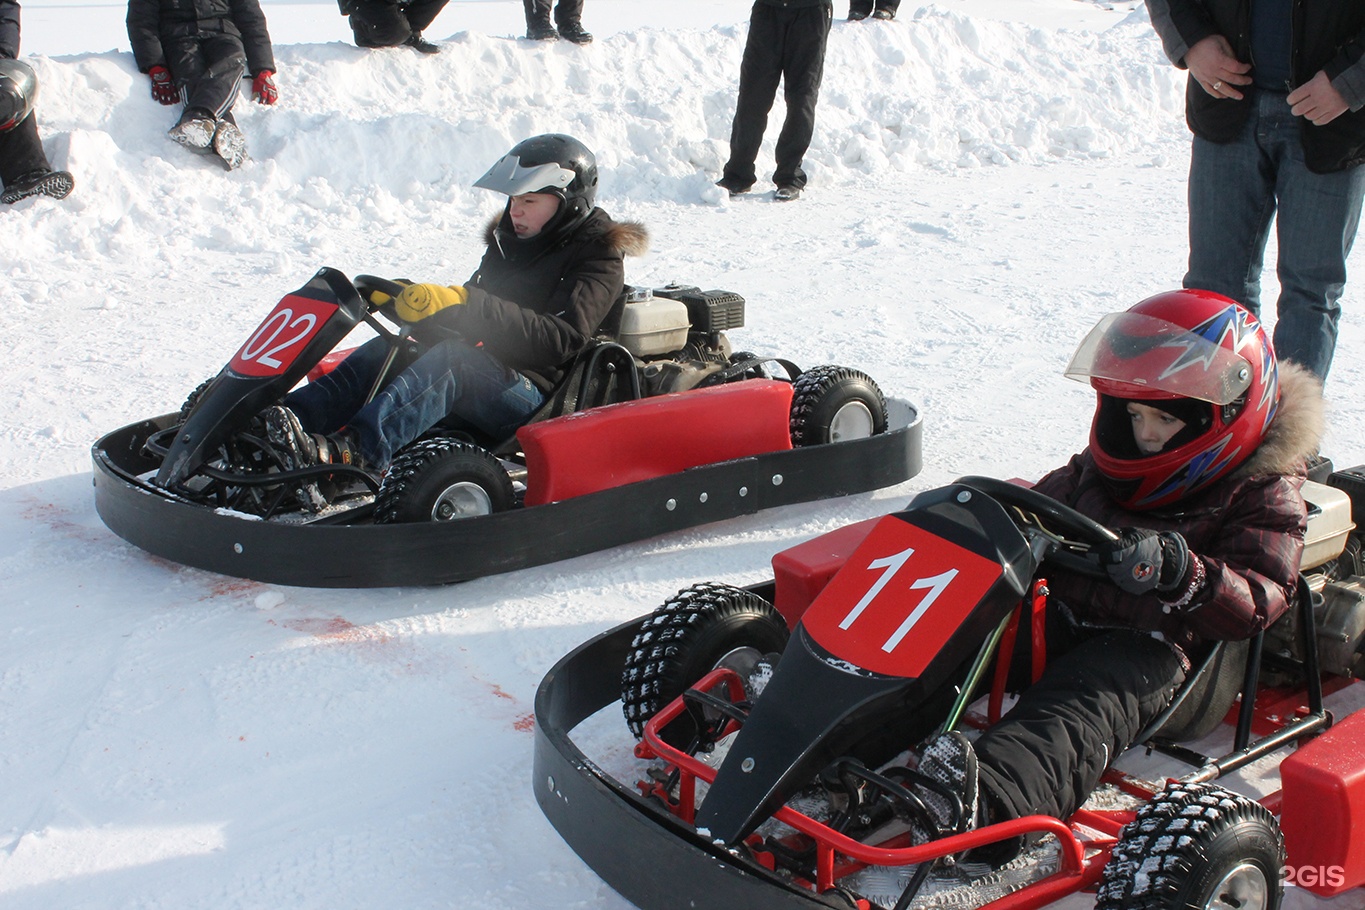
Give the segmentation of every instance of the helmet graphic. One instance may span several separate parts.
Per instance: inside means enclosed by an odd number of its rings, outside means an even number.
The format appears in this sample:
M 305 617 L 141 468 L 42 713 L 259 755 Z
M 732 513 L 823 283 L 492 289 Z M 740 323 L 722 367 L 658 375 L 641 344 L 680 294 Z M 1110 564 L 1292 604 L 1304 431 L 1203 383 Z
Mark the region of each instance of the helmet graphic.
M 23 121 L 31 112 L 36 100 L 38 85 L 36 75 L 30 66 L 22 61 L 5 58 L 0 58 L 0 132 L 8 131 Z
M 524 140 L 516 145 L 475 182 L 474 186 L 514 196 L 529 193 L 549 193 L 562 199 L 559 211 L 544 230 L 550 234 L 570 230 L 583 221 L 593 210 L 598 181 L 598 172 L 594 154 L 582 142 L 563 134 L 543 134 Z
M 1233 471 L 1257 449 L 1275 417 L 1280 400 L 1276 357 L 1263 329 L 1253 314 L 1223 295 L 1198 290 L 1182 290 L 1152 296 L 1124 312 L 1105 316 L 1082 342 L 1064 373 L 1070 378 L 1089 382 L 1099 394 L 1090 434 L 1091 453 L 1115 500 L 1127 509 L 1144 510 L 1170 506 Z M 1132 401 L 1163 409 L 1186 424 L 1157 454 L 1143 455 L 1138 448 L 1127 406 Z

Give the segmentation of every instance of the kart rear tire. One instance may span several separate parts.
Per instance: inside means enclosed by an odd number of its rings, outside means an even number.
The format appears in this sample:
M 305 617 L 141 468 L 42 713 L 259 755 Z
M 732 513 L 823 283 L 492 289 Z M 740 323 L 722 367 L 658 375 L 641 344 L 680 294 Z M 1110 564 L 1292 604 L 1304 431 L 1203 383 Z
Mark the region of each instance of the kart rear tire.
M 864 438 L 885 432 L 888 421 L 887 407 L 883 393 L 872 378 L 859 370 L 827 364 L 803 372 L 794 382 L 790 421 L 792 445 L 799 447 Z
M 438 438 L 416 442 L 393 460 L 381 483 L 375 499 L 374 520 L 376 524 L 456 520 L 501 512 L 513 507 L 514 493 L 510 478 L 497 459 L 479 446 L 446 438 Z
M 775 607 L 757 595 L 737 587 L 715 583 L 702 583 L 680 591 L 643 621 L 631 642 L 622 676 L 622 707 L 628 728 L 638 740 L 648 720 L 716 666 L 723 657 L 740 648 L 753 648 L 761 655 L 784 650 L 789 636 L 787 624 Z M 688 717 L 681 717 L 671 725 L 667 741 L 677 744 L 693 735 Z
M 1174 782 L 1139 809 L 1133 821 L 1124 827 L 1104 871 L 1095 906 L 1096 910 L 1219 910 L 1236 907 L 1245 910 L 1278 910 L 1283 897 L 1284 841 L 1274 816 L 1261 804 L 1210 783 L 1183 784 Z

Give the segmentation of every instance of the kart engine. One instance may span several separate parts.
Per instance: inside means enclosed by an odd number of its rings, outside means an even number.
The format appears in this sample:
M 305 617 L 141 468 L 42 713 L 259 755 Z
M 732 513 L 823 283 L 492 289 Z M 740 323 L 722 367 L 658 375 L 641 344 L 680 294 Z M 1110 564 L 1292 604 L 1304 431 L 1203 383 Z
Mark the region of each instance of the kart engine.
M 644 364 L 642 375 L 650 395 L 689 390 L 730 364 L 731 347 L 724 331 L 744 325 L 744 300 L 739 294 L 718 290 L 702 291 L 694 286 L 670 285 L 659 289 L 632 288 L 623 312 L 619 334 L 620 343 Z
M 1362 540 L 1352 521 L 1353 496 L 1335 486 L 1330 487 L 1309 481 L 1303 488 L 1303 494 L 1310 507 L 1303 562 L 1305 575 L 1311 589 L 1319 659 L 1323 670 L 1334 675 L 1365 679 L 1365 567 L 1362 563 Z M 1268 650 L 1303 660 L 1305 642 L 1298 611 L 1291 610 L 1267 631 L 1265 645 Z

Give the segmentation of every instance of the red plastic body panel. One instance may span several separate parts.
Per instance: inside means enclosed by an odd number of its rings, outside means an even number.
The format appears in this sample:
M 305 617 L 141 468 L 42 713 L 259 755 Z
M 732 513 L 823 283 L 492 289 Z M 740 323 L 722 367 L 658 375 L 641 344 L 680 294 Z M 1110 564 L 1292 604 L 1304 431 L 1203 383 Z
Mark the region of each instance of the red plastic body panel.
M 1326 732 L 1305 744 L 1283 761 L 1280 767 L 1283 798 L 1281 822 L 1294 884 L 1321 896 L 1331 896 L 1365 884 L 1365 763 L 1365 711 L 1348 716 Z
M 343 350 L 336 350 L 326 355 L 313 367 L 306 374 L 308 380 L 312 382 L 332 371 L 356 349 L 351 347 Z
M 873 518 L 845 526 L 775 554 L 772 560 L 775 582 L 775 606 L 786 620 L 789 627 L 793 628 L 814 600 L 881 519 Z
M 758 379 L 610 405 L 523 427 L 516 433 L 526 458 L 528 472 L 527 507 L 554 502 L 679 472 L 689 468 L 790 449 L 791 384 L 782 381 Z

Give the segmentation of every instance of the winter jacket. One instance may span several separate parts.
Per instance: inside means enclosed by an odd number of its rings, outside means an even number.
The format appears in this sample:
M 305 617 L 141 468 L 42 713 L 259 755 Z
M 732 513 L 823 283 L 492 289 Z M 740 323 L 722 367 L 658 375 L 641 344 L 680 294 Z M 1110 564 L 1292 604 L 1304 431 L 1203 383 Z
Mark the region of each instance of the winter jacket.
M 1306 458 L 1317 451 L 1323 420 L 1320 382 L 1303 368 L 1280 362 L 1281 403 L 1268 433 L 1251 457 L 1232 473 L 1180 503 L 1178 510 L 1143 512 L 1125 511 L 1110 498 L 1088 448 L 1073 458 L 1068 465 L 1045 476 L 1035 488 L 1111 528 L 1136 527 L 1177 531 L 1184 536 L 1193 558 L 1203 561 L 1207 582 L 1186 609 L 1170 608 L 1156 594 L 1128 595 L 1104 579 L 1089 578 L 1054 569 L 1049 572 L 1052 594 L 1082 626 L 1128 628 L 1157 633 L 1186 652 L 1200 640 L 1240 640 L 1268 627 L 1285 612 L 1292 601 L 1304 545 L 1306 507 L 1301 495 Z
M 1318 174 L 1339 171 L 1365 162 L 1365 4 L 1356 0 L 1293 0 L 1293 68 L 1296 87 L 1309 81 L 1323 70 L 1351 109 L 1322 127 L 1303 121 L 1302 139 L 1307 166 Z M 1152 22 L 1171 61 L 1182 68 L 1189 48 L 1208 36 L 1220 34 L 1227 39 L 1239 61 L 1253 63 L 1250 36 L 1250 0 L 1146 0 Z M 1237 137 L 1250 111 L 1251 93 L 1245 92 L 1242 100 L 1214 98 L 1192 77 L 1187 83 L 1186 106 L 1187 121 L 1193 133 L 1212 142 L 1228 142 Z
M 276 70 L 265 17 L 258 0 L 130 0 L 126 20 L 129 36 L 137 66 L 144 74 L 154 66 L 168 66 L 164 45 L 194 39 L 202 33 L 222 32 L 240 38 L 246 54 L 248 72 L 254 75 L 264 70 Z
M 0 0 L 0 57 L 12 59 L 17 59 L 20 47 L 20 6 L 17 0 Z
M 431 318 L 432 323 L 458 331 L 466 341 L 481 344 L 504 364 L 528 376 L 546 392 L 557 383 L 569 362 L 587 346 L 622 295 L 624 287 L 623 256 L 642 254 L 647 247 L 647 231 L 638 222 L 615 223 L 601 208 L 594 208 L 585 221 L 561 238 L 545 243 L 509 241 L 497 229 L 497 219 L 486 230 L 488 248 L 478 269 L 466 284 L 468 298 L 466 304 L 447 308 Z

